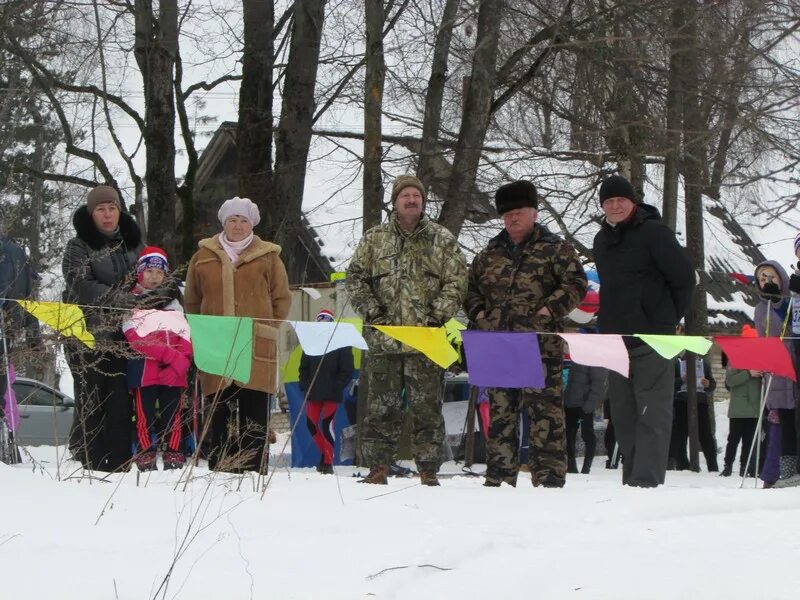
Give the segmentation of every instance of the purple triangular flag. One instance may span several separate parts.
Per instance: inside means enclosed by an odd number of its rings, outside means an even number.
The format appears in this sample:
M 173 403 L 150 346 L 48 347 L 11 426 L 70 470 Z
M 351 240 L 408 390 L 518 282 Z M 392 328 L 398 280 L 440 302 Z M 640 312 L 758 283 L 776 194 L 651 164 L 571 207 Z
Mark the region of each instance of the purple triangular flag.
M 18 428 L 20 419 L 16 396 L 14 391 L 13 384 L 16 380 L 16 376 L 13 364 L 9 363 L 8 381 L 13 385 L 8 385 L 4 395 L 5 405 L 5 415 L 9 430 L 13 432 L 16 432 Z
M 474 386 L 500 388 L 545 388 L 545 379 L 537 335 L 533 333 L 493 332 L 489 331 L 462 331 L 462 338 L 468 366 L 469 383 Z

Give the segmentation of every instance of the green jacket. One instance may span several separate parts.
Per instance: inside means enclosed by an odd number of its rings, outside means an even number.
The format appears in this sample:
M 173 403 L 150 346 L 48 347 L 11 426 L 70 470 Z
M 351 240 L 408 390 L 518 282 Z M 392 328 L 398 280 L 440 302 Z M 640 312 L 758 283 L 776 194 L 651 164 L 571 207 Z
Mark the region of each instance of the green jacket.
M 490 241 L 485 249 L 474 258 L 469 274 L 467 295 L 464 306 L 467 316 L 479 329 L 521 332 L 530 331 L 563 332 L 563 319 L 578 305 L 585 294 L 588 286 L 586 277 L 574 247 L 537 223 L 530 237 L 518 245 L 513 244 L 505 230 Z M 540 348 L 544 357 L 561 358 L 563 351 L 563 341 L 557 336 L 540 336 Z M 536 316 L 537 310 L 547 306 L 551 316 Z M 476 317 L 482 311 L 486 312 L 482 320 Z
M 346 287 L 352 305 L 368 325 L 440 326 L 455 315 L 463 301 L 466 289 L 466 262 L 455 238 L 448 230 L 423 216 L 416 229 L 410 233 L 400 228 L 393 213 L 388 221 L 367 231 L 358 245 L 347 270 Z M 409 351 L 407 347 L 370 328 L 365 328 L 365 337 L 372 353 L 397 353 Z
M 759 418 L 762 378 L 751 376 L 748 370 L 728 368 L 726 373 L 725 384 L 730 392 L 730 401 L 728 413 L 728 418 Z

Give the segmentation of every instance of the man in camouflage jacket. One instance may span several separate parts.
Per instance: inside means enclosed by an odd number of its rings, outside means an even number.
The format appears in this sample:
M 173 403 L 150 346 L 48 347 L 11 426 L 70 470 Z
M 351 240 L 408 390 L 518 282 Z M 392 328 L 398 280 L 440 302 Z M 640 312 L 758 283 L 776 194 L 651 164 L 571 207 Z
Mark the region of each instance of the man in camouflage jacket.
M 587 281 L 575 248 L 536 222 L 538 201 L 535 185 L 527 181 L 517 181 L 498 188 L 495 198 L 498 213 L 502 215 L 505 227 L 473 261 L 469 275 L 465 311 L 476 328 L 486 330 L 555 332 L 562 331 L 562 319 L 579 304 L 587 289 Z M 556 335 L 538 336 L 545 373 L 545 389 L 491 389 L 486 486 L 495 487 L 505 482 L 515 487 L 518 468 L 518 412 L 524 406 L 530 421 L 529 462 L 534 486 L 563 487 L 567 470 L 563 400 L 561 394 L 563 341 Z
M 453 235 L 445 228 L 429 220 L 424 214 L 425 190 L 417 177 L 402 175 L 395 180 L 392 191 L 393 212 L 388 221 L 367 231 L 358 246 L 347 270 L 346 286 L 352 305 L 365 321 L 365 337 L 369 346 L 366 370 L 369 410 L 362 426 L 362 453 L 371 470 L 363 482 L 385 484 L 388 468 L 393 460 L 403 419 L 403 391 L 413 419 L 413 455 L 424 485 L 438 485 L 436 474 L 440 466 L 440 453 L 444 435 L 444 425 L 439 399 L 444 371 L 423 355 L 373 329 L 368 325 L 440 326 L 454 316 L 463 301 L 466 288 L 466 262 Z

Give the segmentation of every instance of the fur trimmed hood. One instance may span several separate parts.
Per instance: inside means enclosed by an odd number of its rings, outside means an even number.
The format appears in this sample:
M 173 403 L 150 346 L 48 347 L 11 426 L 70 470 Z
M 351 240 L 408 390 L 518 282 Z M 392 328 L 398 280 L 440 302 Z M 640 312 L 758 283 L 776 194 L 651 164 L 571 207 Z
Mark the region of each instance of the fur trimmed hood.
M 99 250 L 106 246 L 109 238 L 101 233 L 96 227 L 87 207 L 83 205 L 76 210 L 73 216 L 72 222 L 76 232 L 76 236 L 94 250 Z M 120 233 L 125 244 L 129 248 L 137 248 L 142 242 L 142 236 L 141 231 L 136 222 L 130 214 L 120 211 L 119 227 Z

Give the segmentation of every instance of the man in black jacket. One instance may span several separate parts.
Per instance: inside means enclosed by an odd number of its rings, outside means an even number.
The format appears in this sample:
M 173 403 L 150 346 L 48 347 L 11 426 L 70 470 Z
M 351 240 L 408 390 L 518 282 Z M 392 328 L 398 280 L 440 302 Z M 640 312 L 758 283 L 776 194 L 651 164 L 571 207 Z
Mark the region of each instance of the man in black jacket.
M 657 209 L 641 203 L 629 182 L 621 176 L 611 176 L 601 184 L 599 195 L 605 217 L 594 240 L 593 252 L 601 284 L 598 329 L 605 334 L 623 334 L 630 359 L 630 377 L 626 378 L 612 371 L 609 375 L 609 394 L 615 429 L 623 457 L 623 484 L 642 487 L 654 487 L 664 482 L 671 431 L 674 370 L 672 362 L 662 357 L 631 333 L 672 334 L 688 308 L 695 282 L 692 266 L 672 231 L 662 223 Z

